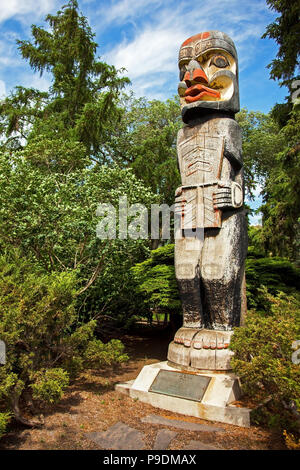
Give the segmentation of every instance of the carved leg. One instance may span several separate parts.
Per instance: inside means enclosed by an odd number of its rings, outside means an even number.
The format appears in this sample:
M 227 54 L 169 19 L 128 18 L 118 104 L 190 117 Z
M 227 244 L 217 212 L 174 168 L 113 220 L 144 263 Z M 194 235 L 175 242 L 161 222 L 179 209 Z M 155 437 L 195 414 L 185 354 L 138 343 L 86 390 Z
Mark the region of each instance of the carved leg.
M 240 325 L 241 303 L 241 286 L 243 281 L 245 261 L 247 250 L 247 230 L 245 213 L 241 211 L 235 214 L 227 213 L 223 219 L 221 229 L 208 229 L 206 232 L 202 254 L 201 277 L 203 283 L 204 297 L 203 307 L 209 318 L 208 328 L 216 330 L 232 330 L 232 328 Z
M 200 280 L 199 264 L 201 259 L 201 253 L 203 245 L 203 241 L 196 238 L 190 238 L 186 237 L 181 239 L 176 240 L 175 247 L 175 272 L 179 288 L 183 311 L 183 326 L 187 328 L 202 328 L 204 325 L 203 310 L 202 306 Z
M 230 360 L 233 354 L 228 348 L 232 334 L 232 327 L 240 325 L 241 303 L 241 287 L 244 276 L 244 267 L 247 248 L 247 234 L 246 219 L 243 211 L 235 214 L 226 214 L 223 220 L 221 229 L 206 229 L 201 261 L 201 272 L 203 307 L 207 321 L 206 328 L 201 330 L 194 336 L 190 354 L 190 366 L 195 369 L 216 370 L 231 370 Z
M 183 326 L 175 334 L 174 340 L 169 344 L 168 360 L 178 365 L 186 367 L 190 366 L 190 354 L 194 336 L 204 327 L 204 321 L 201 297 L 200 278 L 199 265 L 203 245 L 203 241 L 196 238 L 187 237 L 180 239 L 176 239 L 175 248 L 175 271 L 181 298 L 183 313 Z

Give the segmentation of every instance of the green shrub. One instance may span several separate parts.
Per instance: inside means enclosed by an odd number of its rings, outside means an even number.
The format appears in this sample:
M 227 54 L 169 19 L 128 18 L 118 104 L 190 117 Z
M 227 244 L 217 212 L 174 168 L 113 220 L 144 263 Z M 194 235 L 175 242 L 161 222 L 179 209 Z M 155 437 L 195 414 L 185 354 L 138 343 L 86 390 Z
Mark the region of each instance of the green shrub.
M 261 258 L 257 259 L 248 254 L 246 262 L 247 301 L 248 308 L 250 309 L 254 308 L 258 310 L 267 311 L 269 308 L 268 300 L 261 289 L 264 285 L 272 295 L 277 295 L 280 291 L 295 296 L 299 295 L 300 279 L 300 269 L 295 267 L 290 261 L 284 258 L 277 257 Z
M 20 419 L 19 400 L 38 400 L 42 402 L 55 403 L 60 400 L 69 382 L 69 376 L 74 377 L 79 371 L 93 363 L 93 367 L 100 367 L 124 361 L 127 357 L 123 352 L 122 345 L 117 342 L 104 343 L 95 339 L 94 332 L 97 321 L 91 321 L 85 324 L 78 324 L 76 309 L 76 290 L 77 282 L 75 272 L 45 273 L 30 259 L 24 259 L 15 252 L 0 257 L 0 337 L 6 344 L 7 360 L 5 365 L 0 368 L 0 400 L 13 411 L 16 418 Z
M 89 367 L 97 367 L 110 366 L 124 362 L 128 360 L 128 356 L 124 352 L 124 345 L 119 340 L 113 339 L 108 343 L 104 344 L 101 340 L 94 339 L 90 341 L 85 351 L 84 356 L 85 360 Z
M 293 363 L 292 358 L 293 351 L 292 345 L 295 340 L 300 339 L 300 300 L 282 293 L 275 297 L 269 293 L 266 289 L 262 289 L 261 294 L 265 298 L 268 309 L 264 312 L 250 310 L 246 317 L 244 326 L 235 329 L 230 346 L 235 354 L 232 360 L 233 371 L 240 377 L 243 389 L 246 394 L 258 403 L 267 398 L 272 397 L 272 412 L 268 414 L 269 424 L 284 427 L 286 417 L 286 408 L 293 402 L 299 409 L 300 383 L 300 372 L 298 364 Z
M 251 257 L 259 258 L 266 257 L 267 253 L 266 253 L 262 236 L 262 227 L 260 226 L 250 226 L 252 225 L 248 226 L 248 258 Z
M 150 258 L 143 262 L 135 265 L 131 270 L 133 274 L 135 282 L 135 288 L 136 294 L 142 301 L 147 312 L 150 316 L 150 311 L 159 311 L 171 313 L 177 313 L 181 312 L 181 304 L 175 275 L 174 260 L 174 244 L 168 244 L 155 250 L 151 251 Z
M 11 416 L 12 415 L 8 412 L 4 413 L 0 413 L 0 438 L 4 435 L 6 431 L 7 425 L 9 423 Z
M 32 375 L 31 379 L 35 380 L 30 386 L 32 390 L 32 394 L 34 399 L 41 400 L 50 403 L 56 403 L 62 398 L 64 389 L 68 386 L 69 382 L 69 377 L 67 372 L 60 368 L 55 368 L 51 369 L 45 370 L 40 370 Z

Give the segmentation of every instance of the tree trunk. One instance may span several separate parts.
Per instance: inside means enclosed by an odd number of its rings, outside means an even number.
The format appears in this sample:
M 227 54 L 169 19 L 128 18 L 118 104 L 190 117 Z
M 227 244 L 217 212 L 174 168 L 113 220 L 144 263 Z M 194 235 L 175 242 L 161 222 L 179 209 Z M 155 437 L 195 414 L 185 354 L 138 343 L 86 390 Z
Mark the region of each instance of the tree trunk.
M 16 394 L 13 394 L 11 401 L 15 419 L 22 424 L 29 427 L 38 427 L 44 425 L 44 419 L 42 415 L 39 416 L 40 421 L 36 421 L 30 420 L 22 416 L 19 406 L 19 402 L 20 396 Z

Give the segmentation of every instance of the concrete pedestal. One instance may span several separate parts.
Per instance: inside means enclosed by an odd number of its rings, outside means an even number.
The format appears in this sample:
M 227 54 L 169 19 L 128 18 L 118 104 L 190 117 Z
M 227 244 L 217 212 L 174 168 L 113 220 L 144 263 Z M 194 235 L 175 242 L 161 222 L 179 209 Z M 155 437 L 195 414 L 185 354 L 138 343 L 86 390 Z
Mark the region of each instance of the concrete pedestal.
M 191 372 L 182 370 L 182 373 L 190 374 L 207 377 L 211 379 L 200 402 L 191 399 L 181 398 L 163 393 L 149 391 L 158 374 L 161 370 L 178 372 L 178 369 L 172 368 L 166 361 L 153 364 L 144 366 L 137 378 L 133 381 L 117 385 L 116 390 L 122 393 L 127 393 L 130 397 L 138 399 L 155 407 L 181 414 L 196 417 L 207 420 L 226 423 L 244 427 L 250 427 L 250 409 L 237 407 L 231 404 L 233 402 L 239 399 L 241 394 L 239 380 L 234 374 L 228 372 L 224 373 L 208 371 Z

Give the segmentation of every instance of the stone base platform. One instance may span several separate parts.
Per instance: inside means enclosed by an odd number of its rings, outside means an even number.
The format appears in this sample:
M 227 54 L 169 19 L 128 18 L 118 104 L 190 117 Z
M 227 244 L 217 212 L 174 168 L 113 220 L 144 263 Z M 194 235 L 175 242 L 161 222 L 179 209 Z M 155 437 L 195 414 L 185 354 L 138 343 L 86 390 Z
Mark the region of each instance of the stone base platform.
M 136 379 L 122 384 L 117 384 L 115 388 L 118 392 L 128 394 L 131 398 L 136 398 L 155 407 L 181 414 L 211 421 L 221 422 L 243 427 L 250 427 L 250 415 L 251 409 L 236 407 L 230 403 L 239 399 L 241 394 L 239 380 L 235 375 L 229 372 L 224 373 L 209 371 L 201 371 L 193 372 L 186 370 L 179 370 L 171 366 L 166 361 L 144 366 Z

